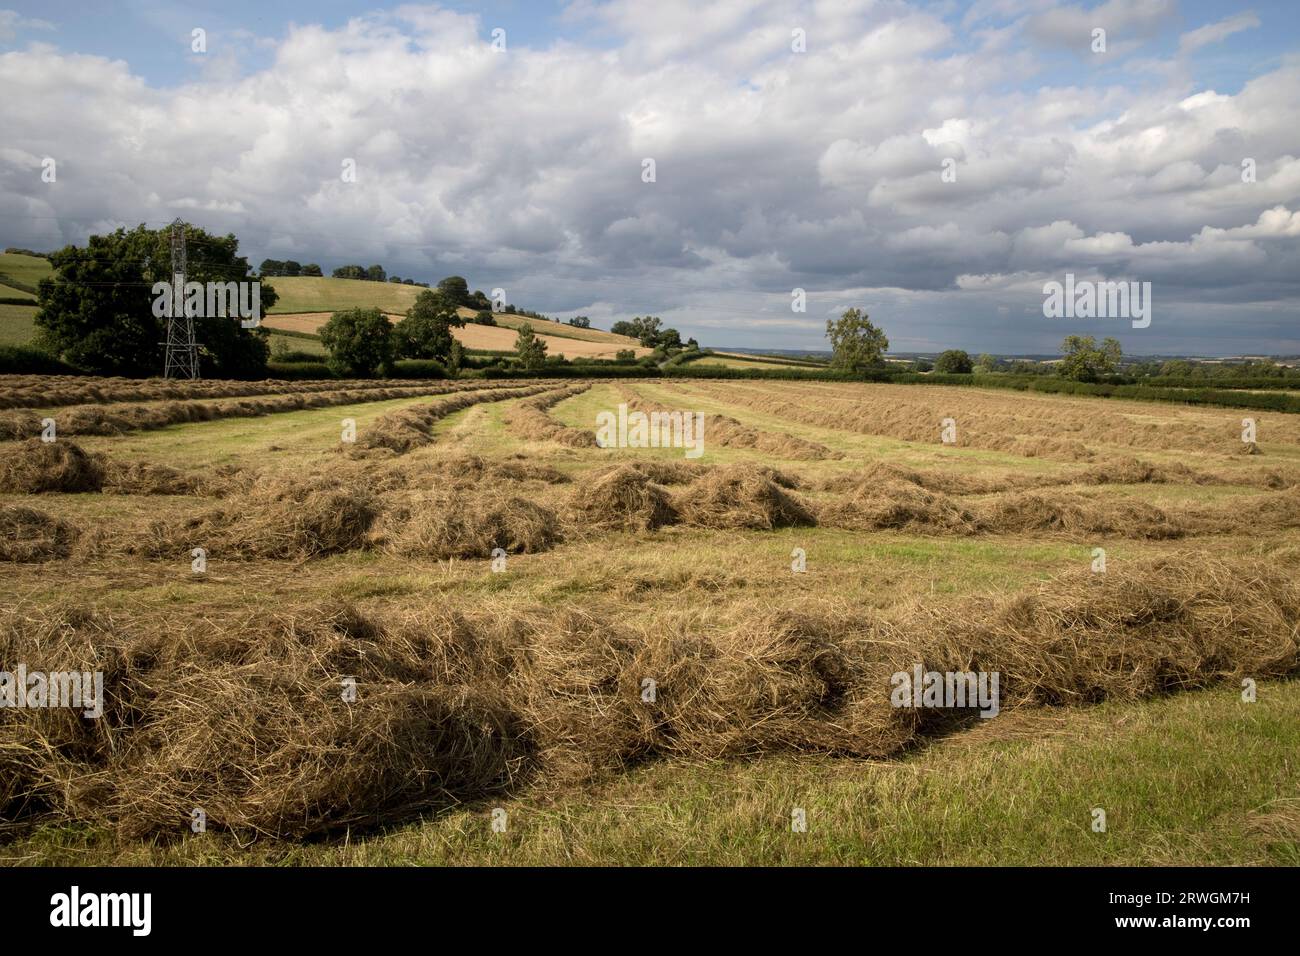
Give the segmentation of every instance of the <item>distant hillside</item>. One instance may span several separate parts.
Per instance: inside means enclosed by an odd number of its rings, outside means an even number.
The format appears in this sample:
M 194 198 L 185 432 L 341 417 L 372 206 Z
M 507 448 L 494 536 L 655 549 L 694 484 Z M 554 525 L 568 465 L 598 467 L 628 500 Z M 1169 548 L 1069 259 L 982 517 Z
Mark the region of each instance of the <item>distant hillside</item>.
M 378 308 L 396 319 L 405 314 L 423 289 L 419 287 L 352 279 L 340 279 L 321 277 L 269 277 L 264 281 L 276 290 L 279 300 L 269 312 L 270 316 L 294 316 L 292 323 L 267 320 L 269 326 L 314 333 L 328 318 L 332 312 L 352 308 Z M 640 344 L 631 338 L 596 329 L 583 329 L 559 323 L 506 313 L 493 313 L 498 326 L 516 330 L 526 324 L 547 336 L 606 344 L 613 348 L 635 348 Z M 459 312 L 469 322 L 475 314 L 475 310 L 463 308 Z
M 52 273 L 52 267 L 49 261 L 43 258 L 13 253 L 0 253 L 0 297 L 17 298 L 33 298 L 38 281 Z

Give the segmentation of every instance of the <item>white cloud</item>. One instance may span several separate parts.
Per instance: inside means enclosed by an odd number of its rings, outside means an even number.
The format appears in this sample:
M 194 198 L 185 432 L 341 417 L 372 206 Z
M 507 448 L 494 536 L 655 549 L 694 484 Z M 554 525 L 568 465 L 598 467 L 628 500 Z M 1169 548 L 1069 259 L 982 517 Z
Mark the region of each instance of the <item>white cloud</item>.
M 13 245 L 52 247 L 112 224 L 168 221 L 182 210 L 210 229 L 235 232 L 254 258 L 381 262 L 399 274 L 434 279 L 456 270 L 480 288 L 507 287 L 512 301 L 545 310 L 612 318 L 648 312 L 674 316 L 682 331 L 732 328 L 721 340 L 740 345 L 751 328 L 769 345 L 819 345 L 820 330 L 788 315 L 788 290 L 799 285 L 827 309 L 890 290 L 887 308 L 979 331 L 968 297 L 977 294 L 1019 322 L 1035 282 L 1071 266 L 1153 275 L 1168 299 L 1186 299 L 1190 324 L 1208 297 L 1229 304 L 1300 301 L 1300 168 L 1294 131 L 1300 127 L 1300 62 L 1291 56 L 1231 94 L 1159 77 L 1137 84 L 1021 85 L 1041 54 L 968 49 L 940 16 L 891 2 L 572 5 L 568 19 L 601 32 L 598 49 L 561 41 L 539 49 L 511 39 L 506 55 L 490 52 L 487 21 L 425 5 L 356 18 L 341 27 L 299 26 L 275 43 L 269 65 L 242 76 L 206 75 L 178 87 L 152 87 L 125 62 L 35 46 L 0 55 L 0 223 Z M 1064 41 L 1093 20 L 1125 36 L 1147 37 L 1167 27 L 1169 3 L 1112 1 L 1090 9 L 993 0 L 970 8 L 978 23 L 1014 16 L 1042 42 Z M 38 159 L 59 160 L 58 188 L 40 182 Z M 789 51 L 791 27 L 807 30 L 808 53 Z M 344 158 L 357 161 L 357 183 L 339 180 Z M 657 162 L 657 183 L 641 182 L 641 160 Z M 941 161 L 956 158 L 956 183 L 941 180 Z M 1245 156 L 1257 162 L 1257 182 L 1239 178 Z

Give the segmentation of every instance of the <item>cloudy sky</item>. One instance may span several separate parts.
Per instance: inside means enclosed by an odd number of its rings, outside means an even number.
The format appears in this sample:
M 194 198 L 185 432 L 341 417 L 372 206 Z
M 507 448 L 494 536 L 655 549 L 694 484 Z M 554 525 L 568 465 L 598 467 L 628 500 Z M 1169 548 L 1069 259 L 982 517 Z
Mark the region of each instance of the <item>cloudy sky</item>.
M 886 330 L 895 351 L 1053 352 L 1068 332 L 1118 336 L 1127 353 L 1300 354 L 1300 2 L 974 0 L 970 2 L 638 0 L 377 6 L 331 2 L 44 2 L 0 10 L 0 244 L 50 249 L 117 226 L 184 219 L 239 238 L 250 259 L 380 263 L 396 274 L 428 280 L 462 273 L 476 289 L 504 288 L 510 301 L 554 315 L 588 314 L 596 325 L 651 312 L 707 345 L 821 349 L 826 316 L 860 305 Z M 1153 321 L 1143 330 L 1122 319 L 1045 319 L 1043 283 L 1066 276 L 1152 283 Z M 807 290 L 806 312 L 791 310 L 794 288 Z M 45 158 L 56 160 L 56 181 L 41 180 Z M 206 52 L 193 52 L 195 29 L 205 30 Z M 356 182 L 342 181 L 344 161 L 355 161 Z

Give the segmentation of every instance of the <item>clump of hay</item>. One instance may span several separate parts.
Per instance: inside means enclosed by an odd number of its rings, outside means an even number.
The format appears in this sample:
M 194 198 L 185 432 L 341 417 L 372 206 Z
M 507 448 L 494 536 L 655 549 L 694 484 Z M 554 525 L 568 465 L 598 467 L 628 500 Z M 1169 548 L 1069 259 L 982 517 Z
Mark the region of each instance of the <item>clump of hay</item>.
M 552 510 L 521 496 L 453 491 L 405 501 L 386 510 L 371 539 L 386 550 L 402 555 L 440 558 L 487 558 L 498 547 L 510 554 L 541 552 L 550 549 L 561 537 L 559 520 Z
M 577 490 L 578 509 L 582 521 L 591 526 L 605 528 L 621 528 L 650 531 L 674 522 L 677 517 L 667 490 L 655 482 L 640 469 L 631 465 L 622 465 L 596 476 L 591 483 Z
M 212 828 L 300 839 L 360 824 L 369 826 L 499 791 L 523 771 L 530 747 L 527 733 L 506 701 L 489 686 L 431 677 L 431 665 L 484 653 L 483 646 L 461 646 L 464 629 L 441 627 L 391 640 L 357 614 L 309 610 L 225 629 L 206 623 L 183 629 L 137 624 L 10 621 L 0 642 L 20 659 L 56 660 L 66 668 L 104 671 L 105 715 L 97 722 L 66 710 L 11 710 L 0 727 L 7 792 L 0 792 L 8 815 L 43 815 L 113 826 L 128 835 L 184 836 L 192 808 L 202 807 Z M 345 701 L 341 690 L 347 677 L 355 681 L 355 701 Z
M 1060 492 L 1051 495 L 1035 492 L 1024 492 L 994 497 L 978 509 L 981 528 L 994 533 L 1057 532 L 1072 534 L 1110 534 L 1134 538 L 1161 539 L 1177 538 L 1186 533 L 1186 528 L 1161 509 L 1147 503 L 1113 496 L 1093 496 L 1080 493 Z
M 105 477 L 102 490 L 106 493 L 133 495 L 189 495 L 201 493 L 206 485 L 203 480 L 185 474 L 171 467 L 147 462 L 136 462 L 124 463 L 107 459 L 104 463 Z
M 99 492 L 104 482 L 104 470 L 102 464 L 74 443 L 62 439 L 47 443 L 37 438 L 31 438 L 8 450 L 0 460 L 0 492 L 27 494 L 50 492 Z
M 68 557 L 81 531 L 73 525 L 36 509 L 23 506 L 2 506 L 0 510 L 0 560 L 18 562 L 34 562 Z
M 709 466 L 690 462 L 655 459 L 638 459 L 610 467 L 610 471 L 625 467 L 632 467 L 657 484 L 662 485 L 684 484 L 695 480 L 709 471 Z
M 724 529 L 768 529 L 791 526 L 810 526 L 816 524 L 816 518 L 807 503 L 786 490 L 782 483 L 791 479 L 771 469 L 745 465 L 732 465 L 716 469 L 693 482 L 673 496 L 672 504 L 685 523 L 707 528 Z
M 158 525 L 156 539 L 144 546 L 151 554 L 172 553 L 203 547 L 210 556 L 224 557 L 289 559 L 322 556 L 364 547 L 367 533 L 380 512 L 376 502 L 368 493 L 349 489 L 302 486 L 285 483 L 257 486 L 248 494 L 231 496 L 219 506 L 182 522 Z
M 820 524 L 859 530 L 883 530 L 912 529 L 957 534 L 969 534 L 977 531 L 978 523 L 974 514 L 948 496 L 927 490 L 919 485 L 904 480 L 887 479 L 883 480 L 860 480 L 849 486 L 849 493 L 821 504 L 817 511 Z

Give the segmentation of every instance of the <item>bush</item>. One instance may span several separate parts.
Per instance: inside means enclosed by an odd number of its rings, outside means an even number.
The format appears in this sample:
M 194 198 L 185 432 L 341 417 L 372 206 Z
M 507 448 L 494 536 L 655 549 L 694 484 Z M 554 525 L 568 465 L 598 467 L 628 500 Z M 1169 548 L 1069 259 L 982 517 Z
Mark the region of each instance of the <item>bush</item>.
M 325 363 L 319 361 L 291 363 L 281 363 L 272 361 L 267 364 L 267 377 L 272 379 L 293 380 L 304 380 L 331 379 L 337 377 Z
M 406 359 L 395 362 L 389 377 L 405 379 L 444 379 L 448 377 L 448 373 L 442 364 L 436 360 L 424 359 Z
M 0 346 L 0 374 L 25 374 L 70 375 L 84 374 L 82 370 L 71 365 L 41 350 L 25 346 Z
M 387 316 L 377 308 L 364 309 L 357 308 L 334 313 L 318 334 L 330 354 L 328 366 L 338 374 L 358 378 L 372 377 L 381 369 L 386 375 L 392 367 L 394 355 L 393 328 Z
M 973 362 L 968 353 L 963 350 L 954 349 L 946 351 L 939 355 L 932 368 L 936 374 L 970 374 L 973 369 Z

